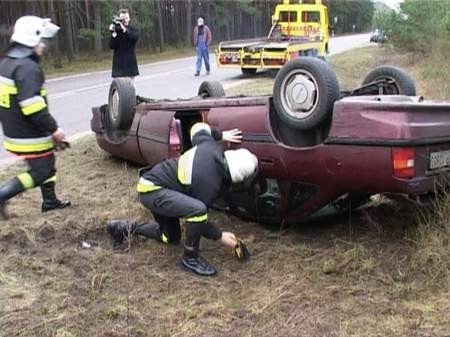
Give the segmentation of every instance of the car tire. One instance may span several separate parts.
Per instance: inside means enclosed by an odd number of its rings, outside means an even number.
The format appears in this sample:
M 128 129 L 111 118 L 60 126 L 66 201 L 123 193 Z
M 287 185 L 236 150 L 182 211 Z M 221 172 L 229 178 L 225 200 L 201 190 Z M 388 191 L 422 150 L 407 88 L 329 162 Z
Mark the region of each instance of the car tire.
M 336 76 L 327 63 L 313 57 L 304 57 L 289 62 L 280 70 L 276 77 L 273 90 L 273 100 L 275 111 L 279 118 L 289 126 L 298 130 L 308 130 L 316 127 L 332 114 L 334 102 L 338 100 L 340 96 L 339 84 Z
M 408 73 L 401 69 L 397 67 L 387 65 L 383 65 L 375 68 L 367 74 L 362 83 L 363 86 L 376 81 L 385 79 L 395 81 L 391 84 L 383 85 L 382 88 L 377 87 L 373 89 L 373 92 L 369 92 L 365 94 L 380 95 L 380 90 L 384 90 L 382 94 L 387 95 L 399 95 L 416 96 L 416 89 L 414 81 Z
M 246 76 L 252 76 L 256 74 L 257 73 L 257 69 L 253 68 L 241 68 L 242 74 Z
M 225 96 L 225 92 L 223 87 L 221 83 L 217 81 L 205 81 L 203 82 L 202 82 L 198 90 L 198 96 L 203 97 L 201 98 L 218 97 L 223 97 Z
M 136 100 L 135 89 L 130 79 L 126 78 L 117 78 L 112 81 L 109 89 L 108 106 L 108 114 L 109 126 L 117 130 L 129 130 L 133 121 L 135 112 Z
M 103 118 L 105 127 L 105 136 L 111 143 L 116 144 L 122 143 L 126 140 L 134 118 L 135 113 L 136 101 L 135 89 L 130 79 L 126 78 L 116 78 L 111 82 L 108 99 L 108 105 Z

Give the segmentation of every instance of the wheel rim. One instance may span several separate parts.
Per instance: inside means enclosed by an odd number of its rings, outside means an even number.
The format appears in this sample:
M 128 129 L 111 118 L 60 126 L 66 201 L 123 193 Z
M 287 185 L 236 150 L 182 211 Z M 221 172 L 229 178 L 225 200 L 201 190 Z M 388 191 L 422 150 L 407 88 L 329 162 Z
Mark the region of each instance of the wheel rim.
M 318 85 L 314 77 L 308 71 L 301 69 L 297 69 L 287 74 L 282 82 L 280 87 L 281 93 L 280 97 L 281 99 L 281 103 L 285 111 L 292 117 L 296 119 L 303 119 L 309 117 L 317 106 L 320 98 L 320 93 L 318 89 Z
M 119 113 L 119 107 L 120 99 L 119 94 L 117 90 L 114 90 L 112 96 L 111 104 L 110 109 L 110 114 L 111 118 L 114 122 L 117 121 Z
M 392 83 L 383 84 L 379 89 L 379 91 L 380 91 L 381 88 L 384 92 L 377 92 L 379 93 L 377 94 L 384 95 L 398 95 L 400 94 L 400 90 L 397 85 L 395 78 L 388 76 L 381 76 L 376 78 L 376 81 L 385 81 L 394 82 Z

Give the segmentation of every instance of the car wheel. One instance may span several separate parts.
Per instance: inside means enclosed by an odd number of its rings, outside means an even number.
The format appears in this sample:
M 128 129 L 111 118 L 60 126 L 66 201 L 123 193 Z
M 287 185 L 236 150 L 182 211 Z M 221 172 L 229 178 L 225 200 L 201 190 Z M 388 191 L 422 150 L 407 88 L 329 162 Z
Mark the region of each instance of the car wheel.
M 367 74 L 362 83 L 363 86 L 373 82 L 376 82 L 382 80 L 387 80 L 389 83 L 381 83 L 380 85 L 376 86 L 370 91 L 366 94 L 381 95 L 399 95 L 416 96 L 416 89 L 414 81 L 408 73 L 401 69 L 396 67 L 387 65 L 383 65 L 375 68 Z
M 111 142 L 116 143 L 122 142 L 126 137 L 134 119 L 136 102 L 136 98 L 134 86 L 128 78 L 116 78 L 111 83 L 109 92 L 108 107 L 105 117 L 105 123 L 106 135 Z
M 251 76 L 256 74 L 257 70 L 258 69 L 252 68 L 241 68 L 242 74 L 247 76 Z
M 201 98 L 218 97 L 223 97 L 225 96 L 225 92 L 223 87 L 221 83 L 217 81 L 205 81 L 201 83 L 201 84 L 198 91 L 198 96 L 203 97 Z
M 307 57 L 289 61 L 279 72 L 275 80 L 273 91 L 273 100 L 275 111 L 279 118 L 293 128 L 300 130 L 306 130 L 316 127 L 332 113 L 334 102 L 339 99 L 340 93 L 338 80 L 328 64 L 316 58 Z

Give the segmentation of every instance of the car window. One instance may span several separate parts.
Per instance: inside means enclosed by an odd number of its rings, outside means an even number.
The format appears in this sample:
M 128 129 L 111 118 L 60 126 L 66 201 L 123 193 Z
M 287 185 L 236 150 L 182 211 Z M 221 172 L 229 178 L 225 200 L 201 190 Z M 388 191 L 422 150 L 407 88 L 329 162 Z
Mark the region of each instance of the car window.
M 279 17 L 279 21 L 282 22 L 293 22 L 297 21 L 297 11 L 280 11 Z

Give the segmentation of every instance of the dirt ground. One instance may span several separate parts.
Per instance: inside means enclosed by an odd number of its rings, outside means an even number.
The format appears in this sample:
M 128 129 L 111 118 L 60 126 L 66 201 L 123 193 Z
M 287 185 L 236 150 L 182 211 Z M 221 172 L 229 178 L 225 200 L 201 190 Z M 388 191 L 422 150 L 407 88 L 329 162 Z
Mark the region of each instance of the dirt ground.
M 253 254 L 250 263 L 242 264 L 234 259 L 231 252 L 210 241 L 202 240 L 202 255 L 219 269 L 218 277 L 200 278 L 183 270 L 180 264 L 182 246 L 166 246 L 152 241 L 134 237 L 117 250 L 112 250 L 105 229 L 105 220 L 122 217 L 146 222 L 150 215 L 136 200 L 137 167 L 113 158 L 97 148 L 94 137 L 90 136 L 73 145 L 72 149 L 58 155 L 58 193 L 73 200 L 73 208 L 41 215 L 39 190 L 33 190 L 13 199 L 8 208 L 12 219 L 0 223 L 0 336 L 84 337 L 159 336 L 237 336 L 316 336 L 320 337 L 369 336 L 450 336 L 450 266 L 444 256 L 433 253 L 432 247 L 421 244 L 417 235 L 423 213 L 410 204 L 377 197 L 366 207 L 356 212 L 285 228 L 270 227 L 243 221 L 235 217 L 213 211 L 210 216 L 223 229 L 235 232 L 249 243 Z M 19 169 L 15 166 L 1 169 L 0 177 L 2 181 L 14 175 Z M 82 241 L 90 244 L 91 248 L 82 248 Z M 430 265 L 445 267 L 441 268 L 426 268 Z M 443 242 L 449 245 L 447 236 Z

